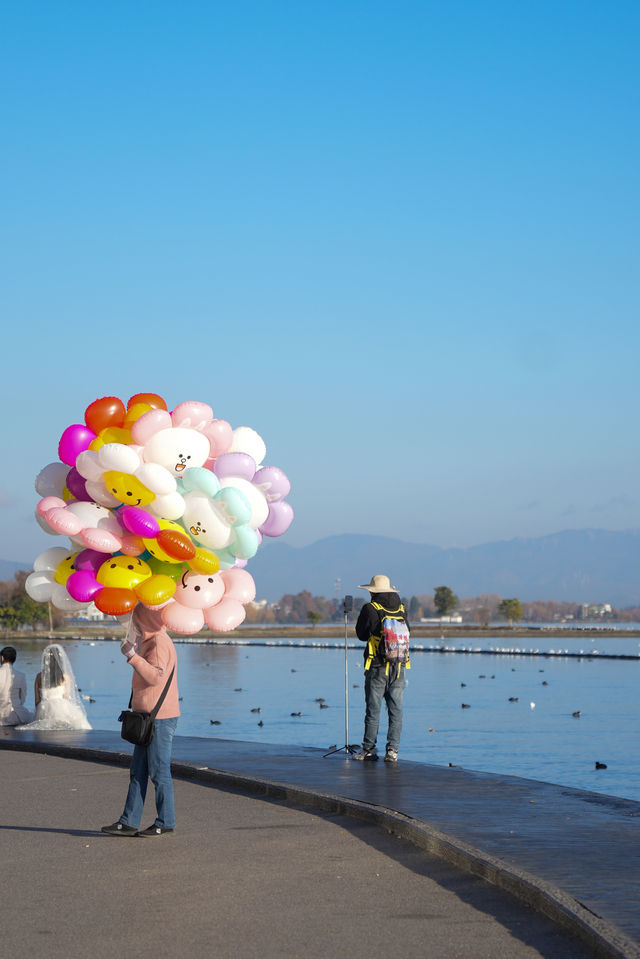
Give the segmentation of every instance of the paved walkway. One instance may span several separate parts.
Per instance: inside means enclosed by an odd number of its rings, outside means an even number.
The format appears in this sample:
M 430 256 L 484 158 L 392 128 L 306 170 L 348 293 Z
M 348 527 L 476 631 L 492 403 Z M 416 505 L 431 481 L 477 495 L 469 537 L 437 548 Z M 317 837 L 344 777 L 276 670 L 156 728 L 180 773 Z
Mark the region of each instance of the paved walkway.
M 538 924 L 543 914 L 581 940 L 587 955 L 590 948 L 602 955 L 640 959 L 640 803 L 514 778 L 411 762 L 362 764 L 351 761 L 342 751 L 326 757 L 322 750 L 177 736 L 173 747 L 176 776 L 281 801 L 330 817 L 346 817 L 349 831 L 375 826 L 376 844 L 382 842 L 382 827 L 436 857 L 444 865 L 484 878 L 536 910 Z M 0 745 L 26 759 L 25 750 L 104 763 L 127 765 L 130 748 L 115 732 L 19 732 L 2 729 Z M 371 902 L 359 869 L 348 887 L 354 894 L 349 901 L 349 923 L 345 925 L 343 908 L 338 926 L 350 937 L 351 949 L 309 951 L 309 942 L 271 951 L 261 932 L 262 956 L 359 956 L 350 928 L 361 928 L 372 908 L 375 913 L 387 893 L 388 883 L 377 889 Z M 403 933 L 408 943 L 404 955 L 457 956 L 500 956 L 500 951 L 484 952 L 476 929 L 464 943 L 425 950 L 425 923 L 419 937 L 411 934 L 416 914 L 409 904 Z M 292 874 L 288 857 L 276 861 L 274 871 L 260 869 L 263 882 L 281 881 L 283 873 Z M 308 925 L 318 907 L 312 883 L 299 923 Z M 505 951 L 504 956 L 552 955 L 548 942 L 543 951 L 520 941 L 518 945 L 538 952 Z M 121 778 L 118 800 L 104 821 L 116 819 L 124 798 Z M 209 833 L 203 829 L 199 842 L 216 858 Z M 225 854 L 219 858 L 222 885 L 230 867 Z M 140 876 L 131 891 L 131 909 L 135 912 Z M 281 932 L 277 899 L 272 927 Z M 94 821 L 91 801 L 81 815 Z M 177 837 L 136 843 L 169 843 Z M 255 955 L 247 949 L 234 955 Z M 23 818 L 33 813 L 27 805 Z M 412 951 L 412 943 L 424 952 Z

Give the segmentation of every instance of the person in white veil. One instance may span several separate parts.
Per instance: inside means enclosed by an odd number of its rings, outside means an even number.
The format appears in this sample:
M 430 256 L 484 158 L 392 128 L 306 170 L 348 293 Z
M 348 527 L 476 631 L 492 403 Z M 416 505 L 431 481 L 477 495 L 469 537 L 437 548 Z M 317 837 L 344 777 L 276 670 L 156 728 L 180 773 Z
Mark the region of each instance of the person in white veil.
M 35 678 L 35 696 L 36 712 L 34 722 L 17 728 L 26 729 L 77 729 L 86 730 L 92 728 L 88 721 L 85 709 L 76 686 L 74 674 L 67 654 L 58 643 L 46 647 L 43 652 L 41 670 Z

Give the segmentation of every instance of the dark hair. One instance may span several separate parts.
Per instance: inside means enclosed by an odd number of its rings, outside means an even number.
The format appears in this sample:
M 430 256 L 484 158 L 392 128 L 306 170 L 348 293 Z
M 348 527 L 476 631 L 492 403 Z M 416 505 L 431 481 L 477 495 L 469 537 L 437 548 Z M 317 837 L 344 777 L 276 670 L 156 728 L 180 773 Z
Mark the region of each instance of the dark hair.
M 56 657 L 52 654 L 49 658 L 49 680 L 51 688 L 57 687 L 63 684 L 65 677 Z
M 14 663 L 16 660 L 16 651 L 14 647 L 10 646 L 6 646 L 0 651 L 0 655 L 6 662 L 10 663 Z

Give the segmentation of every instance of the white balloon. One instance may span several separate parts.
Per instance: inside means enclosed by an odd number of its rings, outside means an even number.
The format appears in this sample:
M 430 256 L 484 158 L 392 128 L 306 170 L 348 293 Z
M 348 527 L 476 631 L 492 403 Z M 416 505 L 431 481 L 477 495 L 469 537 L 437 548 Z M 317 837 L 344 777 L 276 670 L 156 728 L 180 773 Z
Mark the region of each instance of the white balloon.
M 128 445 L 117 443 L 106 443 L 98 450 L 98 460 L 101 466 L 104 471 L 111 470 L 127 473 L 135 473 L 141 464 L 140 459 L 135 449 Z
M 97 480 L 93 481 L 87 480 L 85 486 L 88 494 L 95 503 L 106 508 L 118 508 L 122 503 L 112 495 L 108 490 L 102 476 Z
M 266 446 L 261 436 L 254 429 L 247 427 L 239 427 L 233 430 L 233 440 L 228 452 L 241 452 L 249 454 L 254 460 L 257 466 L 261 464 L 266 454 Z
M 175 492 L 177 488 L 176 480 L 174 474 L 161 465 L 156 463 L 143 463 L 136 472 L 136 478 L 157 495 L 166 495 Z
M 34 571 L 55 571 L 63 560 L 68 556 L 70 551 L 62 547 L 51 547 L 40 554 L 34 562 Z
M 37 602 L 46 602 L 50 600 L 52 595 L 54 580 L 54 575 L 52 571 L 33 571 L 27 578 L 25 582 L 25 590 L 30 598 Z
M 185 509 L 182 519 L 183 524 L 190 535 L 198 542 L 212 549 L 221 549 L 230 545 L 233 540 L 233 530 L 223 511 L 217 508 L 214 501 L 205 494 L 200 492 L 190 492 L 185 497 Z
M 220 481 L 222 487 L 233 487 L 239 490 L 246 498 L 250 504 L 252 513 L 249 524 L 252 528 L 257 529 L 266 521 L 269 511 L 269 506 L 263 493 L 253 485 L 250 481 L 237 477 L 227 477 Z
M 81 452 L 76 459 L 76 469 L 85 480 L 93 481 L 97 481 L 102 477 L 103 469 L 99 462 L 97 451 L 87 449 Z
M 50 496 L 57 496 L 61 497 L 66 484 L 66 478 L 70 468 L 65 464 L 58 462 L 53 462 L 44 467 L 38 475 L 35 481 L 35 488 L 41 497 Z

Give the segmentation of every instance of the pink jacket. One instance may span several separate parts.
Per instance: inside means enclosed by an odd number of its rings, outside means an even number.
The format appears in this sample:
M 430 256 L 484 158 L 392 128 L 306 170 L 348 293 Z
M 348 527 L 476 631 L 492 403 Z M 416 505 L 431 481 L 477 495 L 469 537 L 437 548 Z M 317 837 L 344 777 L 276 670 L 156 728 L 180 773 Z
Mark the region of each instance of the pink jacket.
M 140 653 L 136 653 L 128 660 L 134 670 L 132 680 L 132 708 L 137 711 L 149 713 L 154 709 L 173 667 L 175 671 L 164 701 L 156 717 L 160 719 L 178 717 L 180 713 L 177 677 L 177 658 L 174 644 L 166 632 L 162 630 L 154 635 L 142 639 Z

